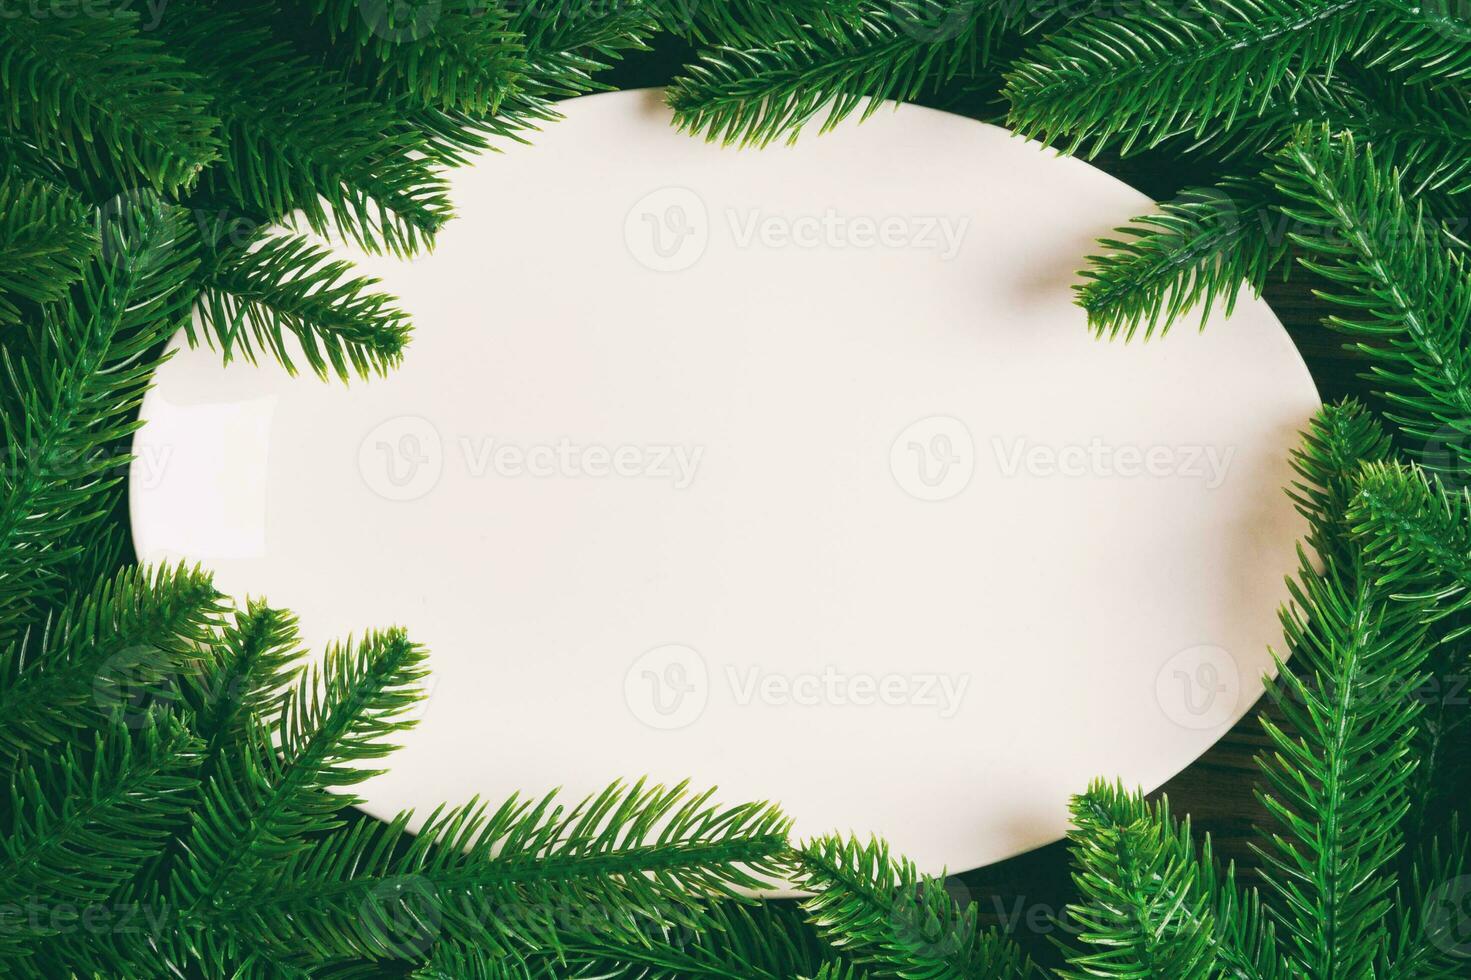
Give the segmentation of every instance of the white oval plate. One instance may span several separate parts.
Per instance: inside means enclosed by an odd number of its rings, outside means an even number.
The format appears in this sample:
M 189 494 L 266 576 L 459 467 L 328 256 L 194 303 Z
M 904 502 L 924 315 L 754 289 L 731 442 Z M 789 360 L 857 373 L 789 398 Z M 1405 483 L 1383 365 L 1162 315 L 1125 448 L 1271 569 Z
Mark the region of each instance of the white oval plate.
M 1148 200 L 1102 172 L 971 120 L 911 106 L 764 152 L 722 149 L 674 132 L 656 91 L 579 98 L 530 146 L 513 146 L 453 175 L 457 218 L 432 254 L 411 262 L 357 256 L 410 310 L 418 327 L 404 366 L 385 380 L 345 387 L 179 348 L 145 402 L 130 503 L 140 557 L 204 561 L 223 589 L 296 610 L 312 645 L 372 626 L 403 624 L 431 650 L 431 697 L 389 772 L 364 787 L 371 813 L 561 786 L 579 796 L 624 775 L 719 785 L 721 800 L 778 799 L 802 836 L 835 830 L 879 833 L 929 871 L 970 869 L 1060 838 L 1069 796 L 1100 775 L 1154 788 L 1209 747 L 1258 697 L 1301 524 L 1284 494 L 1288 452 L 1319 400 L 1288 335 L 1262 302 L 1243 302 L 1230 321 L 1132 346 L 1093 340 L 1068 288 L 1095 238 L 1149 207 Z

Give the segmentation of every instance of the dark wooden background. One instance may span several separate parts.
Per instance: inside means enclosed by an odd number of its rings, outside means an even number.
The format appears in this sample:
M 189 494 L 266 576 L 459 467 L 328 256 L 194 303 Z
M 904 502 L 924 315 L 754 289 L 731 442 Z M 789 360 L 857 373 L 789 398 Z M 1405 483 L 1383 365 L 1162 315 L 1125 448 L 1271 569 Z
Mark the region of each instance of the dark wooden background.
M 1161 788 L 1156 795 L 1167 795 L 1174 814 L 1189 814 L 1196 835 L 1209 833 L 1219 858 L 1236 862 L 1240 876 L 1249 881 L 1257 874 L 1258 862 L 1250 846 L 1264 815 L 1254 796 L 1256 756 L 1266 744 L 1254 709 L 1207 753 Z M 1059 963 L 1054 940 L 1059 938 L 1054 920 L 1073 896 L 1066 843 L 1060 842 L 994 865 L 955 876 L 949 883 L 957 898 L 977 900 L 984 920 L 1006 927 L 1040 962 Z M 1325 401 L 1367 393 L 1341 338 L 1320 325 L 1327 306 L 1312 293 L 1317 283 L 1301 268 L 1293 268 L 1287 281 L 1271 281 L 1264 295 L 1295 341 Z M 1147 152 L 1127 159 L 1102 155 L 1091 162 L 1157 200 L 1167 200 L 1186 187 L 1209 185 L 1224 171 L 1209 159 Z M 633 56 L 604 78 L 621 89 L 665 85 L 694 52 L 684 43 L 672 38 L 659 40 L 650 51 Z M 959 86 L 926 99 L 926 104 L 997 123 L 1003 111 L 994 78 Z M 821 138 L 812 132 L 803 139 Z

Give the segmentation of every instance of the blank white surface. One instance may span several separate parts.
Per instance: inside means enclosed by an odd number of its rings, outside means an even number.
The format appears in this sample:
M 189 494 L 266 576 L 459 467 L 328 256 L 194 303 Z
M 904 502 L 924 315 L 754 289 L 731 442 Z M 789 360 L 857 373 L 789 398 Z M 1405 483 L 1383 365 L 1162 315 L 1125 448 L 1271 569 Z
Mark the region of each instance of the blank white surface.
M 412 313 L 417 331 L 403 367 L 385 379 L 343 387 L 182 348 L 160 371 L 135 445 L 152 469 L 131 484 L 134 536 L 144 561 L 186 557 L 214 568 L 220 587 L 295 610 L 313 646 L 367 627 L 400 624 L 431 649 L 432 695 L 388 773 L 363 787 L 373 813 L 561 786 L 575 797 L 625 775 L 720 785 L 720 800 L 781 800 L 802 836 L 835 830 L 879 833 L 929 871 L 975 868 L 1062 836 L 1068 797 L 1100 774 L 1153 788 L 1199 755 L 1256 700 L 1301 525 L 1284 494 L 1287 452 L 1318 403 L 1313 384 L 1283 329 L 1263 303 L 1244 301 L 1230 321 L 1131 346 L 1093 340 L 1068 288 L 1095 238 L 1148 207 L 1147 199 L 1097 170 L 970 120 L 911 106 L 764 152 L 721 149 L 675 133 L 655 92 L 580 98 L 529 147 L 513 146 L 453 175 L 458 214 L 433 253 L 410 262 L 357 256 Z M 498 446 L 528 451 L 542 475 L 516 471 Z M 660 476 L 660 451 L 690 466 Z

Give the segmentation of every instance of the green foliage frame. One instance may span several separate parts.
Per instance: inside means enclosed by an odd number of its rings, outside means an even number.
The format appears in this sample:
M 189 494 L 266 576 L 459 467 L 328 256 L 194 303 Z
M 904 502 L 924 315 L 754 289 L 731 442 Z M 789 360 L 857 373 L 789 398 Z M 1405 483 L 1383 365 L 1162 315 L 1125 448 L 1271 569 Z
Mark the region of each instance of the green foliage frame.
M 1123 5 L 962 0 L 615 0 L 609 3 L 458 0 L 205 0 L 148 11 L 126 1 L 0 3 L 0 431 L 0 760 L 10 791 L 0 803 L 0 969 L 18 977 L 813 977 L 1420 978 L 1467 974 L 1468 840 L 1458 814 L 1468 787 L 1465 705 L 1427 695 L 1466 673 L 1471 607 L 1471 288 L 1455 223 L 1471 187 L 1471 24 L 1454 5 L 1380 0 L 1141 0 Z M 667 94 L 682 129 L 726 142 L 760 145 L 880 110 L 881 101 L 999 94 L 983 113 L 1068 152 L 1161 153 L 1205 161 L 1219 173 L 1109 237 L 1084 271 L 1077 298 L 1097 334 L 1148 340 L 1189 314 L 1229 313 L 1238 294 L 1298 265 L 1318 283 L 1372 396 L 1325 407 L 1304 433 L 1290 493 L 1311 527 L 1284 619 L 1286 646 L 1261 716 L 1259 869 L 1239 874 L 1162 801 L 1101 780 L 1072 801 L 1074 890 L 1053 972 L 879 840 L 791 840 L 781 810 L 765 801 L 721 806 L 708 790 L 619 783 L 583 801 L 525 797 L 440 808 L 411 836 L 406 815 L 385 824 L 352 815 L 353 792 L 410 722 L 426 654 L 398 629 L 367 633 L 308 670 L 291 615 L 261 602 L 232 606 L 199 569 L 132 566 L 121 519 L 128 436 L 165 341 L 177 330 L 235 356 L 345 380 L 389 371 L 404 357 L 412 313 L 292 225 L 405 256 L 426 248 L 452 212 L 443 173 L 499 141 L 528 139 L 621 57 L 670 40 L 692 54 Z M 809 892 L 799 903 L 752 902 L 745 894 L 777 875 Z

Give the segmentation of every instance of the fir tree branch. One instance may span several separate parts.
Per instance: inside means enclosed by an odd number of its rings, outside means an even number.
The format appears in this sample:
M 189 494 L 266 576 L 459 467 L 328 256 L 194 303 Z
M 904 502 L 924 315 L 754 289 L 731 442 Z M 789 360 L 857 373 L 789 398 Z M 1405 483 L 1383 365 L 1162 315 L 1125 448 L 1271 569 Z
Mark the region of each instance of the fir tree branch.
M 729 46 L 756 47 L 784 40 L 808 37 L 815 35 L 839 40 L 859 23 L 865 8 L 864 0 L 793 0 L 780 4 L 765 3 L 760 0 L 678 0 L 658 7 L 662 28 L 703 44 L 715 43 Z
M 70 285 L 80 278 L 99 241 L 96 230 L 82 201 L 68 190 L 41 180 L 23 178 L 16 170 L 8 170 L 0 159 L 0 327 L 20 322 L 21 314 L 17 301 L 35 304 L 54 301 L 65 296 Z
M 75 553 L 75 558 L 66 564 L 57 592 L 59 596 L 68 598 L 87 593 L 97 582 L 114 577 L 126 566 L 136 561 L 125 529 L 128 500 L 125 485 L 118 483 L 99 494 L 97 511 L 101 516 L 97 523 L 85 523 L 77 527 L 62 540 L 61 549 Z M 48 604 L 43 615 L 50 616 L 60 611 L 61 604 Z
M 710 804 L 711 791 L 691 795 L 683 784 L 669 788 L 618 784 L 569 808 L 557 802 L 554 794 L 533 802 L 514 797 L 493 811 L 479 802 L 433 813 L 412 839 L 407 834 L 408 813 L 389 824 L 356 824 L 295 855 L 274 884 L 239 905 L 234 928 L 269 948 L 309 950 L 316 957 L 416 958 L 436 940 L 474 948 L 510 962 L 550 952 L 564 958 L 581 947 L 648 944 L 650 928 L 698 929 L 712 921 L 699 914 L 709 900 L 735 897 L 737 889 L 764 887 L 785 852 L 786 819 L 772 806 L 760 802 L 722 809 Z
M 1460 87 L 1427 84 L 1407 85 L 1381 71 L 1359 71 L 1335 80 L 1348 94 L 1341 96 L 1341 106 L 1324 111 L 1332 131 L 1346 131 L 1361 143 L 1374 145 L 1382 160 L 1401 175 L 1406 196 L 1416 198 L 1434 194 L 1437 198 L 1456 197 L 1471 190 L 1471 138 L 1466 129 L 1471 120 L 1471 97 Z M 1282 131 L 1292 133 L 1294 128 L 1284 124 Z
M 1437 18 L 1413 7 L 1374 0 L 1240 0 L 1228 4 L 1194 0 L 1177 6 L 1149 0 L 1134 9 L 1107 17 L 1077 17 L 1007 75 L 1011 124 L 1025 135 L 1063 144 L 1070 153 L 1086 146 L 1089 154 L 1118 139 L 1123 153 L 1185 133 L 1197 138 L 1265 109 L 1280 97 L 1294 67 L 1310 64 L 1315 72 L 1328 75 L 1346 54 L 1365 52 L 1367 62 L 1398 70 L 1433 69 L 1440 78 L 1458 77 L 1471 70 L 1471 46 L 1463 35 L 1446 32 Z
M 3 0 L 0 12 L 0 123 L 67 165 L 112 173 L 127 185 L 130 176 L 170 192 L 192 181 L 200 169 L 215 159 L 218 146 L 208 102 L 195 88 L 196 78 L 164 47 L 139 31 L 139 15 L 126 4 L 102 0 L 86 16 L 38 15 L 15 0 Z
M 597 922 L 606 910 L 596 909 L 581 918 L 586 936 L 526 958 L 497 957 L 485 951 L 441 941 L 435 945 L 428 963 L 414 974 L 415 980 L 469 980 L 507 976 L 530 978 L 637 978 L 641 980 L 684 980 L 689 977 L 716 980 L 776 980 L 819 975 L 825 956 L 831 956 L 793 904 L 716 901 L 692 909 L 699 917 L 699 928 L 692 930 L 645 919 L 638 924 L 638 938 L 631 938 Z
M 10 761 L 22 753 L 75 737 L 77 728 L 94 726 L 113 718 L 126 722 L 148 706 L 135 704 L 134 698 L 150 696 L 204 659 L 200 649 L 219 610 L 219 596 L 207 574 L 181 566 L 150 571 L 134 566 L 103 582 L 43 628 L 37 627 L 9 645 L 0 660 L 0 761 Z
M 1347 516 L 1373 564 L 1377 583 L 1399 599 L 1424 607 L 1424 614 L 1431 620 L 1445 620 L 1471 608 L 1471 496 L 1466 492 L 1450 492 L 1431 482 L 1422 470 L 1390 462 L 1367 466 L 1359 481 L 1359 492 Z M 1471 627 L 1463 624 L 1446 635 L 1443 642 L 1450 643 L 1463 637 Z
M 813 930 L 805 923 L 795 905 L 764 903 L 755 906 L 732 902 L 713 902 L 698 910 L 700 926 L 694 932 L 652 924 L 645 927 L 643 942 L 620 941 L 615 934 L 598 943 L 568 945 L 565 954 L 565 974 L 593 977 L 637 971 L 643 980 L 682 980 L 686 978 L 713 978 L 717 980 L 775 980 L 812 975 L 822 969 L 825 949 Z
M 399 363 L 410 331 L 407 315 L 400 310 L 391 296 L 373 289 L 378 280 L 355 275 L 351 263 L 333 257 L 330 251 L 301 236 L 269 235 L 250 249 L 230 249 L 202 276 L 198 314 L 208 342 L 218 341 L 227 363 L 236 352 L 254 364 L 259 349 L 267 351 L 290 372 L 295 373 L 294 349 L 321 378 L 330 372 L 347 381 L 352 375 L 381 375 Z M 188 326 L 191 342 L 198 342 L 199 334 L 193 322 Z M 288 332 L 295 344 L 287 345 Z
M 1081 900 L 1066 910 L 1082 946 L 1069 952 L 1070 977 L 1132 978 L 1137 977 L 1211 978 L 1227 976 L 1258 980 L 1291 976 L 1278 951 L 1255 890 L 1239 891 L 1231 866 L 1222 876 L 1217 870 L 1208 836 L 1197 855 L 1188 821 L 1174 822 L 1165 799 L 1151 806 L 1139 793 L 1127 793 L 1122 786 L 1098 781 L 1072 802 L 1074 878 Z
M 980 929 L 975 902 L 961 909 L 946 891 L 944 879 L 920 875 L 911 861 L 891 857 L 886 843 L 876 839 L 865 845 L 855 838 L 827 837 L 808 842 L 796 850 L 797 883 L 814 894 L 800 903 L 821 936 L 832 946 L 854 956 L 857 963 L 902 977 L 964 978 L 983 977 L 1023 980 L 1040 974 L 1012 941 L 995 930 Z
M 1464 921 L 1464 903 L 1471 886 L 1471 840 L 1462 831 L 1458 820 L 1453 820 L 1447 829 L 1446 845 L 1434 837 L 1413 865 L 1407 892 L 1395 901 L 1394 941 L 1388 956 L 1376 966 L 1374 976 L 1380 980 L 1457 980 L 1465 975 L 1464 937 L 1460 934 Z
M 524 53 L 514 89 L 502 100 L 496 112 L 475 115 L 458 109 L 412 108 L 407 113 L 415 134 L 427 142 L 427 154 L 450 167 L 465 164 L 471 154 L 483 151 L 502 139 L 525 143 L 529 133 L 561 117 L 555 102 L 591 92 L 606 90 L 610 87 L 594 78 L 630 51 L 644 50 L 657 25 L 653 6 L 634 0 L 627 0 L 569 16 L 566 6 L 553 0 L 526 0 L 508 26 L 522 37 Z
M 399 116 L 329 70 L 314 69 L 307 60 L 270 34 L 270 9 L 257 1 L 227 8 L 215 0 L 208 0 L 189 18 L 165 18 L 160 31 L 200 79 L 222 121 L 222 165 L 206 170 L 200 186 L 205 199 L 233 201 L 240 212 L 258 216 L 265 222 L 282 220 L 298 209 L 315 232 L 326 235 L 333 227 L 365 249 L 411 254 L 427 243 L 450 214 L 444 180 L 422 156 L 423 144 L 398 123 Z
M 1267 692 L 1283 720 L 1260 719 L 1273 749 L 1258 759 L 1267 784 L 1258 796 L 1279 827 L 1258 850 L 1270 871 L 1267 885 L 1278 901 L 1272 909 L 1297 961 L 1310 976 L 1364 976 L 1388 946 L 1387 918 L 1397 883 L 1396 864 L 1404 843 L 1401 822 L 1410 808 L 1407 787 L 1417 762 L 1411 750 L 1421 706 L 1414 693 L 1425 680 L 1426 632 L 1418 607 L 1391 599 L 1359 556 L 1316 573 L 1305 562 L 1299 579 L 1291 584 L 1293 603 L 1282 615 L 1293 664 L 1268 683 Z
M 193 733 L 201 740 L 199 763 L 195 772 L 202 789 L 208 788 L 251 741 L 257 727 L 276 722 L 281 706 L 280 695 L 304 672 L 295 616 L 252 600 L 244 611 L 237 611 L 230 622 L 212 642 L 213 655 L 205 660 L 199 673 L 184 677 L 177 705 Z M 190 823 L 186 820 L 171 830 L 175 836 L 156 860 L 139 875 L 129 893 L 139 905 L 161 906 L 176 867 L 186 855 L 185 835 Z M 195 804 L 200 803 L 200 794 L 195 794 Z
M 235 614 L 214 645 L 215 655 L 205 663 L 206 670 L 190 682 L 182 701 L 189 714 L 191 728 L 202 740 L 201 777 L 212 777 L 212 768 L 228 751 L 243 744 L 253 724 L 275 722 L 282 707 L 280 695 L 303 675 L 304 669 L 296 618 L 290 613 L 267 606 L 264 602 L 256 599 Z
M 1410 788 L 1412 807 L 1406 828 L 1417 837 L 1433 833 L 1443 819 L 1437 810 L 1463 805 L 1470 769 L 1464 751 L 1466 726 L 1471 722 L 1462 694 L 1471 666 L 1461 639 L 1471 628 L 1471 617 L 1467 616 L 1466 582 L 1471 581 L 1471 509 L 1463 494 L 1444 492 L 1418 469 L 1384 461 L 1366 466 L 1360 475 L 1357 494 L 1348 510 L 1348 523 L 1365 550 L 1377 582 L 1397 599 L 1415 604 L 1429 624 L 1428 646 L 1431 681 L 1414 694 L 1423 706 L 1414 749 L 1419 765 Z
M 399 630 L 369 634 L 359 643 L 330 647 L 323 668 L 314 672 L 284 700 L 274 739 L 260 724 L 253 725 L 231 754 L 221 759 L 214 778 L 204 788 L 205 794 L 187 838 L 189 859 L 180 876 L 179 889 L 187 899 L 186 916 L 207 922 L 232 914 L 293 855 L 308 846 L 306 837 L 331 830 L 342 824 L 338 811 L 353 798 L 335 798 L 326 791 L 350 787 L 376 774 L 360 764 L 386 756 L 393 748 L 383 740 L 413 724 L 402 716 L 419 698 L 418 683 L 424 675 L 424 653 Z
M 1337 139 L 1306 131 L 1283 151 L 1276 181 L 1292 203 L 1284 208 L 1300 229 L 1291 236 L 1310 253 L 1302 263 L 1348 292 L 1318 294 L 1348 309 L 1349 316 L 1333 315 L 1327 322 L 1347 335 L 1370 364 L 1366 377 L 1375 383 L 1388 406 L 1386 416 L 1403 430 L 1407 449 L 1427 468 L 1450 475 L 1471 473 L 1471 284 L 1460 258 L 1445 248 L 1419 208 L 1412 209 L 1403 198 L 1395 176 L 1377 163 L 1371 151 L 1357 152 L 1352 138 Z
M 1302 443 L 1292 454 L 1292 466 L 1298 477 L 1287 490 L 1297 509 L 1310 523 L 1308 542 L 1324 560 L 1348 561 L 1352 559 L 1358 546 L 1352 542 L 1348 508 L 1359 492 L 1359 479 L 1363 463 L 1385 461 L 1393 456 L 1389 438 L 1377 421 L 1356 400 L 1349 398 L 1337 404 L 1322 407 L 1302 434 Z
M 84 909 L 106 902 L 129 875 L 163 845 L 168 826 L 187 807 L 193 780 L 189 772 L 197 760 L 197 744 L 181 725 L 158 714 L 149 714 L 136 732 L 120 725 L 98 735 L 93 753 L 85 757 L 69 744 L 47 762 L 23 759 L 11 780 L 7 831 L 0 843 L 0 891 L 10 900 L 22 900 L 48 910 L 63 904 Z M 39 917 L 44 924 L 37 929 L 34 916 L 16 916 L 0 925 L 0 950 L 54 933 L 53 916 Z
M 0 641 L 15 635 L 37 610 L 54 602 L 69 565 L 77 556 L 77 531 L 94 525 L 108 512 L 105 491 L 119 481 L 128 456 L 116 449 L 120 440 L 136 428 L 135 412 L 152 371 L 146 355 L 181 323 L 188 310 L 187 276 L 193 266 L 192 253 L 182 240 L 182 220 L 177 212 L 147 198 L 103 224 L 101 256 L 91 264 L 70 305 L 45 310 L 40 320 L 0 343 L 0 367 L 6 391 L 0 395 L 0 429 L 7 455 L 0 477 Z
M 805 124 L 826 110 L 820 130 L 825 133 L 862 106 L 861 118 L 868 118 L 886 100 L 905 101 L 984 62 L 1002 31 L 1013 25 L 1014 7 L 985 0 L 968 0 L 959 6 L 936 0 L 891 3 L 864 3 L 862 17 L 838 36 L 819 35 L 752 48 L 719 47 L 708 51 L 669 87 L 667 96 L 680 129 L 726 143 L 765 145 L 782 136 L 793 142 Z
M 1329 77 L 1294 72 L 1286 90 L 1259 114 L 1241 120 L 1238 126 L 1191 147 L 1227 160 L 1253 159 L 1268 151 L 1277 151 L 1304 124 L 1323 126 L 1335 133 L 1350 133 L 1358 144 L 1372 144 L 1379 159 L 1400 173 L 1406 195 L 1415 199 L 1430 194 L 1451 197 L 1471 191 L 1471 104 L 1463 91 L 1449 86 L 1405 86 L 1399 78 L 1380 71 L 1353 70 L 1346 66 Z
M 1201 330 L 1218 305 L 1226 317 L 1231 314 L 1243 285 L 1259 297 L 1268 275 L 1286 256 L 1288 240 L 1273 235 L 1270 227 L 1271 197 L 1257 181 L 1236 179 L 1208 188 L 1187 189 L 1175 200 L 1161 204 L 1159 212 L 1144 216 L 1117 232 L 1125 237 L 1099 240 L 1109 252 L 1091 258 L 1084 285 L 1076 286 L 1079 304 L 1087 311 L 1090 325 L 1100 336 L 1133 338 L 1142 325 L 1145 339 L 1164 334 L 1176 320 L 1199 305 Z
M 521 62 L 520 34 L 510 28 L 511 17 L 507 10 L 480 0 L 289 0 L 288 26 L 304 15 L 323 27 L 327 40 L 328 64 L 344 72 L 368 90 L 387 95 L 402 95 L 421 105 L 478 114 L 494 113 L 500 102 L 514 87 Z

